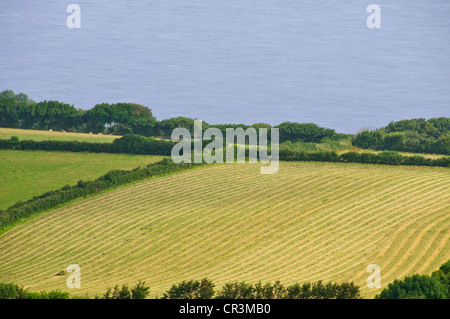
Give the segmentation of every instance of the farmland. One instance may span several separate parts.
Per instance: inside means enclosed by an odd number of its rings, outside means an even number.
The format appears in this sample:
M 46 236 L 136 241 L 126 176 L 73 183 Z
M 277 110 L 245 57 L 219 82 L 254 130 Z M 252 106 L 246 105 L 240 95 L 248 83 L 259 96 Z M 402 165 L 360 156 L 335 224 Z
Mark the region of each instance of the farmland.
M 447 168 L 330 163 L 281 163 L 277 175 L 260 175 L 259 164 L 218 164 L 133 184 L 62 207 L 33 219 L 0 236 L 0 282 L 13 282 L 37 291 L 55 289 L 93 296 L 104 292 L 107 287 L 144 280 L 151 288 L 151 297 L 160 296 L 173 282 L 208 277 L 218 284 L 236 280 L 244 280 L 250 282 L 279 280 L 285 284 L 308 281 L 355 281 L 365 297 L 372 297 L 382 290 L 366 288 L 367 266 L 374 263 L 380 265 L 382 272 L 382 288 L 395 279 L 415 273 L 428 274 L 450 258 L 450 173 Z M 72 292 L 66 288 L 66 275 L 57 275 L 71 263 L 79 264 L 82 272 L 82 288 Z
M 126 154 L 82 153 L 60 152 L 26 151 L 0 150 L 0 209 L 4 209 L 20 200 L 25 201 L 30 199 L 34 196 L 39 195 L 51 190 L 55 190 L 66 185 L 72 185 L 76 183 L 80 180 L 90 180 L 95 179 L 113 169 L 132 169 L 139 166 L 144 166 L 162 159 L 164 157 L 158 156 L 150 156 Z
M 110 143 L 114 140 L 121 137 L 116 135 L 103 135 L 83 133 L 75 133 L 58 131 L 54 131 L 32 130 L 26 129 L 4 128 L 0 128 L 0 139 L 9 139 L 13 136 L 17 136 L 21 140 L 28 140 L 43 141 L 47 140 L 58 141 L 72 141 L 87 142 L 106 143 Z

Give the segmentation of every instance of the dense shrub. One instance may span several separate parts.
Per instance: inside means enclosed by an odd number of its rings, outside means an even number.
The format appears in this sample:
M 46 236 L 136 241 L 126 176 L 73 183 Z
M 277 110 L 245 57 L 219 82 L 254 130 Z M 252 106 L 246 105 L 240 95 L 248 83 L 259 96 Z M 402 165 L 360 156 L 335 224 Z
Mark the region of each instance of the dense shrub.
M 316 152 L 292 151 L 294 150 L 286 149 L 280 149 L 279 156 L 280 160 L 289 161 L 310 161 L 333 162 L 363 163 L 372 164 L 401 165 L 433 166 L 450 167 L 450 158 L 446 157 L 435 159 L 431 159 L 420 156 L 403 156 L 393 151 L 380 152 L 379 154 L 367 152 L 347 152 L 340 155 L 333 151 L 329 152 L 322 151 Z
M 48 292 L 42 291 L 39 299 L 69 299 L 69 293 L 67 292 L 63 292 L 59 290 L 56 290 Z
M 163 299 L 211 299 L 214 294 L 214 284 L 206 278 L 204 278 L 199 281 L 197 280 L 184 281 L 180 283 L 172 285 L 172 287 L 163 294 Z
M 25 292 L 23 288 L 11 283 L 0 283 L 0 299 L 25 299 Z
M 450 260 L 445 263 L 436 271 L 432 273 L 431 277 L 436 278 L 444 287 L 448 299 L 450 299 Z
M 122 135 L 128 133 L 138 134 L 148 136 L 157 134 L 155 128 L 156 120 L 149 108 L 135 103 L 119 103 L 113 104 L 103 103 L 95 105 L 92 109 L 86 111 L 78 109 L 71 105 L 57 101 L 45 101 L 37 103 L 28 99 L 28 95 L 21 93 L 16 95 L 13 91 L 7 90 L 0 93 L 0 126 L 4 127 L 47 130 L 51 129 L 56 130 L 64 130 L 74 132 L 80 132 L 109 133 Z
M 120 289 L 117 284 L 114 289 L 108 288 L 105 294 L 101 298 L 95 297 L 98 299 L 144 299 L 148 296 L 149 292 L 149 287 L 145 286 L 145 282 L 139 281 L 134 287 L 130 289 L 125 283 Z
M 158 140 L 137 135 L 129 134 L 113 141 L 113 143 L 97 143 L 70 141 L 35 141 L 27 140 L 21 141 L 12 138 L 8 140 L 4 139 L 0 139 L 0 149 L 25 150 L 58 151 L 104 153 L 126 153 L 148 155 L 163 155 L 170 156 L 175 142 L 170 141 Z
M 274 127 L 279 128 L 280 142 L 281 143 L 285 141 L 297 142 L 297 141 L 318 143 L 326 138 L 331 139 L 337 139 L 342 138 L 343 134 L 337 134 L 334 130 L 317 126 L 316 124 L 310 123 L 300 123 L 284 122 Z
M 44 291 L 40 293 L 30 292 L 22 287 L 19 287 L 18 285 L 10 283 L 0 283 L 0 299 L 68 299 L 70 295 L 66 292 L 63 292 L 59 290 L 55 290 L 48 292 L 48 293 Z
M 373 131 L 365 131 L 357 134 L 353 141 L 354 145 L 362 148 L 380 150 L 392 150 L 409 152 L 424 153 L 441 154 L 450 155 L 450 118 L 441 117 L 439 118 L 432 118 L 428 120 L 422 119 L 418 119 L 404 120 L 396 122 L 392 122 L 384 128 Z
M 396 280 L 383 290 L 380 294 L 375 297 L 378 299 L 450 299 L 450 260 L 440 266 L 439 270 L 432 273 L 431 276 L 423 275 L 421 276 L 416 274 L 412 276 L 406 277 L 402 280 Z
M 406 277 L 402 280 L 396 280 L 388 285 L 388 288 L 384 289 L 377 297 L 377 299 L 447 299 L 447 289 L 437 278 L 426 276 L 412 275 L 414 276 Z

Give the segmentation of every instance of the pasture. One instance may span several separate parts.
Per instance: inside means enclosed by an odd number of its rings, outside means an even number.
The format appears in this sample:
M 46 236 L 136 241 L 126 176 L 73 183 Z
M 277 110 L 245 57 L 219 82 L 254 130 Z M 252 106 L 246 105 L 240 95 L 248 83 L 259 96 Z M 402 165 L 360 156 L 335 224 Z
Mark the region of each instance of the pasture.
M 145 166 L 151 163 L 159 161 L 164 157 L 160 156 L 154 156 L 123 154 L 85 153 L 59 152 L 29 151 L 0 150 L 0 209 L 5 209 L 14 204 L 19 200 L 24 201 L 31 199 L 33 196 L 40 195 L 48 191 L 58 189 L 66 185 L 71 185 L 75 184 L 80 180 L 86 181 L 95 179 L 114 169 L 124 169 L 128 170 L 140 166 Z
M 112 143 L 114 139 L 120 138 L 122 136 L 112 135 L 103 135 L 83 133 L 76 133 L 56 131 L 30 130 L 26 129 L 0 128 L 0 139 L 9 139 L 13 136 L 17 136 L 21 140 L 29 140 L 42 141 L 46 140 L 63 141 L 93 142 L 100 143 Z
M 391 281 L 414 273 L 429 274 L 450 258 L 450 171 L 445 168 L 302 162 L 281 162 L 278 174 L 260 175 L 259 164 L 218 164 L 129 185 L 76 202 L 42 215 L 12 229 L 0 236 L 0 282 L 13 282 L 36 291 L 58 289 L 78 295 L 94 296 L 117 284 L 134 284 L 141 280 L 151 287 L 150 297 L 159 296 L 174 283 L 191 279 L 210 278 L 217 284 L 243 279 L 250 283 L 280 280 L 284 284 L 309 281 L 353 281 L 361 287 L 363 296 L 372 297 L 382 290 L 366 288 L 367 265 L 378 264 L 381 268 L 382 289 Z M 78 264 L 81 268 L 81 289 L 67 289 L 66 282 L 67 275 L 61 275 L 69 264 Z M 33 185 L 40 179 L 33 177 Z

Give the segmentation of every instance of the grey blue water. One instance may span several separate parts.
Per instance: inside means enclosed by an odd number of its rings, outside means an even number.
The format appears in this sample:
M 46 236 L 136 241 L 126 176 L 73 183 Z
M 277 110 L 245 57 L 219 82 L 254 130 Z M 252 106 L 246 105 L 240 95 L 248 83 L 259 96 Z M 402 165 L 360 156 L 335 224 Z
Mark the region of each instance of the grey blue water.
M 7 89 L 27 93 L 34 101 L 58 100 L 86 109 L 102 102 L 134 102 L 150 107 L 159 120 L 181 115 L 201 119 L 210 123 L 250 123 L 265 122 L 273 125 L 286 121 L 311 122 L 347 133 L 354 133 L 363 128 L 376 128 L 400 119 L 424 117 L 450 116 L 450 1 L 446 0 L 349 0 L 345 1 L 255 0 L 114 0 L 50 0 L 46 1 L 0 0 L 0 91 Z M 368 29 L 366 8 L 373 2 L 381 7 L 381 28 Z M 80 28 L 67 28 L 67 6 L 72 3 L 80 5 Z

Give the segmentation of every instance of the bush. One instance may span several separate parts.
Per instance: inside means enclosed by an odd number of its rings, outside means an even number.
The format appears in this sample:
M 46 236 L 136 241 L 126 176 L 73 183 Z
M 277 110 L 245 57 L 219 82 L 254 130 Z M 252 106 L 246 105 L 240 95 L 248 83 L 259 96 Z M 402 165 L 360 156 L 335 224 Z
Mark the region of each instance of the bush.
M 69 294 L 65 292 L 62 292 L 59 290 L 50 291 L 49 293 L 45 292 L 38 293 L 34 292 L 30 292 L 23 288 L 15 284 L 9 283 L 0 283 L 0 299 L 69 299 Z
M 20 290 L 19 286 L 11 283 L 0 283 L 0 299 L 21 299 L 19 298 L 20 294 Z
M 428 120 L 422 119 L 418 119 L 404 120 L 396 122 L 392 122 L 385 127 L 374 131 L 365 131 L 357 134 L 353 141 L 354 145 L 362 148 L 380 150 L 392 150 L 409 152 L 439 154 L 450 155 L 450 118 L 433 118 Z
M 131 289 L 132 300 L 133 299 L 144 299 L 148 296 L 149 292 L 149 287 L 145 286 L 145 282 L 143 282 L 139 281 L 137 285 Z
M 124 284 L 120 289 L 117 284 L 114 288 L 112 291 L 109 287 L 106 292 L 101 299 L 145 299 L 149 293 L 149 287 L 145 286 L 145 282 L 139 281 L 133 288 L 129 289 L 128 285 Z
M 379 154 L 366 152 L 347 152 L 339 155 L 335 151 L 330 152 L 325 151 L 313 152 L 295 151 L 285 148 L 279 150 L 279 159 L 286 161 L 309 161 L 332 162 L 362 163 L 373 164 L 398 165 L 436 166 L 445 167 L 450 167 L 450 158 L 444 157 L 436 159 L 431 159 L 420 156 L 403 156 L 393 151 L 388 151 L 380 152 Z
M 218 294 L 217 298 L 220 299 L 255 299 L 254 288 L 253 286 L 244 282 L 234 282 L 232 283 L 226 283 Z
M 164 293 L 163 299 L 209 299 L 216 295 L 215 299 L 357 299 L 361 298 L 358 287 L 352 283 L 335 284 L 331 283 L 324 284 L 320 281 L 315 283 L 295 284 L 285 287 L 278 280 L 273 284 L 269 282 L 264 284 L 259 281 L 255 285 L 237 281 L 224 284 L 219 291 L 215 292 L 213 283 L 205 278 L 200 281 L 191 280 L 172 285 L 172 287 Z
M 55 291 L 45 292 L 46 291 L 41 292 L 41 295 L 40 299 L 69 299 L 69 293 L 60 291 L 61 290 L 53 290 Z
M 376 296 L 376 299 L 447 299 L 447 288 L 435 277 L 414 275 L 409 277 L 406 277 L 402 280 L 396 280 L 388 285 L 388 288 L 384 289 L 380 294 Z
M 214 294 L 214 285 L 211 281 L 204 277 L 201 281 L 196 280 L 184 281 L 180 283 L 172 285 L 172 287 L 163 294 L 163 299 L 211 299 Z

